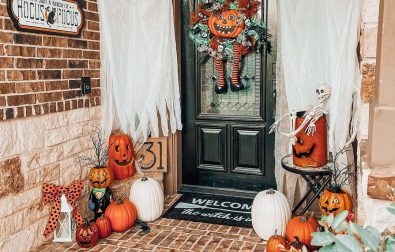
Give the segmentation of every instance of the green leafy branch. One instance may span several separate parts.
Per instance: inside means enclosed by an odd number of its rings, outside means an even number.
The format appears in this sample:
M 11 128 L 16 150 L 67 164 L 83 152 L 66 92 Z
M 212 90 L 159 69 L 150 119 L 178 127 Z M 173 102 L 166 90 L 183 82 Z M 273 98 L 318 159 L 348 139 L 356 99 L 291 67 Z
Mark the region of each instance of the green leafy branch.
M 321 247 L 319 251 L 322 252 L 361 252 L 365 251 L 372 252 L 386 252 L 395 251 L 395 234 L 387 232 L 380 233 L 376 228 L 369 226 L 365 227 L 365 228 L 356 223 L 347 220 L 349 212 L 347 210 L 340 212 L 335 218 L 332 213 L 327 219 L 323 221 L 325 228 L 323 232 L 316 232 L 312 234 L 313 238 L 310 245 Z M 395 215 L 395 202 L 387 209 L 390 213 Z

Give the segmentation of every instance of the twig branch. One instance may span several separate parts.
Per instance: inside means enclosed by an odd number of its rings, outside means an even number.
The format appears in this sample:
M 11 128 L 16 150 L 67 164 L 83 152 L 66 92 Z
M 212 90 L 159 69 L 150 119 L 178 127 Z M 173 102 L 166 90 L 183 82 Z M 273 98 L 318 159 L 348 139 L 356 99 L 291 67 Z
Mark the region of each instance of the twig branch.
M 108 150 L 106 146 L 106 142 L 102 133 L 102 130 L 100 126 L 94 126 L 89 136 L 94 149 L 94 153 L 92 157 L 85 155 L 77 156 L 76 161 L 80 163 L 81 166 L 85 166 L 87 165 L 97 167 L 103 167 L 107 166 L 108 160 Z

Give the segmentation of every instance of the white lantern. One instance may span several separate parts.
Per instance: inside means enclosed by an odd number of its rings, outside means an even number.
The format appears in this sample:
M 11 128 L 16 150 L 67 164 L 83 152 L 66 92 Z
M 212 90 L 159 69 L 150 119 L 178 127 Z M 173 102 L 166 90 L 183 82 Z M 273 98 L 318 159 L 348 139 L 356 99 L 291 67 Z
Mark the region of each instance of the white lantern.
M 60 213 L 57 222 L 57 227 L 54 233 L 54 238 L 53 242 L 72 242 L 75 238 L 76 223 L 75 222 L 72 217 L 72 213 L 73 209 L 71 205 L 68 202 L 65 195 L 63 193 L 61 197 L 61 202 Z

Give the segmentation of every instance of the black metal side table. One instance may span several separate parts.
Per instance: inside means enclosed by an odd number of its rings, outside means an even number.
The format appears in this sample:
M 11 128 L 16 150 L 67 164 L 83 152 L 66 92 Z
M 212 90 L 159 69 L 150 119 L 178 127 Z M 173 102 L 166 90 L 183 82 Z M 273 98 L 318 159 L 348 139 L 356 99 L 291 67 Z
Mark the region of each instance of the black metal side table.
M 309 189 L 297 205 L 293 208 L 292 213 L 294 214 L 300 207 L 310 194 L 312 191 L 315 195 L 310 199 L 305 207 L 304 207 L 299 215 L 303 215 L 317 198 L 318 198 L 323 190 L 329 183 L 331 179 L 332 175 L 332 170 L 328 169 L 328 165 L 322 168 L 301 168 L 294 165 L 292 159 L 292 154 L 282 157 L 281 163 L 282 167 L 289 172 L 301 175 L 303 179 L 307 182 Z

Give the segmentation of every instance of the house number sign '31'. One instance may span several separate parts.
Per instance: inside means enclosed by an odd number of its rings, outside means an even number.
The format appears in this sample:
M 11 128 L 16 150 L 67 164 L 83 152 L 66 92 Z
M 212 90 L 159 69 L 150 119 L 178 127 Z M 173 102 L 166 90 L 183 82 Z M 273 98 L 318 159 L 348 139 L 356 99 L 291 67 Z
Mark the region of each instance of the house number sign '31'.
M 84 17 L 79 3 L 74 0 L 7 0 L 7 7 L 9 15 L 13 21 L 15 26 L 19 30 L 24 31 L 45 33 L 59 35 L 79 36 L 82 30 L 84 22 Z

